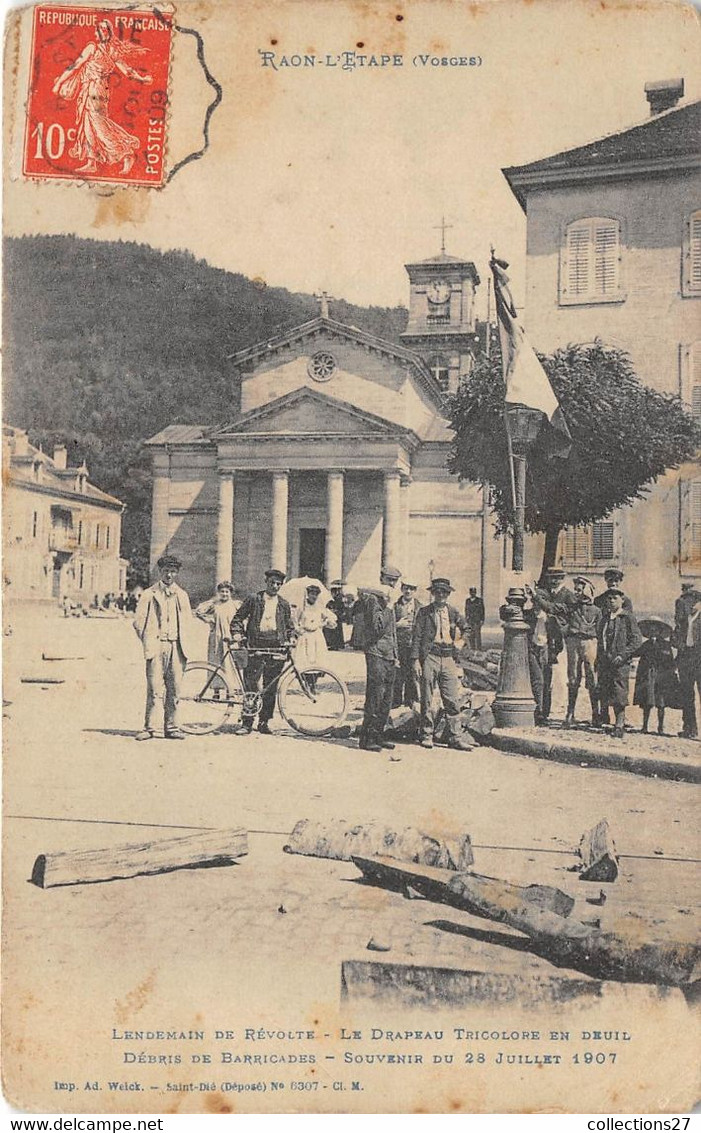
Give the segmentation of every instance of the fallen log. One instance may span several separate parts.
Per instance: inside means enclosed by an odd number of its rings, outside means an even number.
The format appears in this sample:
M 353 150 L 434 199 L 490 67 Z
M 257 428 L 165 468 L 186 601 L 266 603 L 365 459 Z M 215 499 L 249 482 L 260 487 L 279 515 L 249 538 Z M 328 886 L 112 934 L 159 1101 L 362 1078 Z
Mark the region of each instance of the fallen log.
M 561 892 L 544 886 L 530 886 L 522 889 L 473 874 L 411 868 L 394 862 L 376 858 L 354 861 L 365 874 L 394 889 L 403 881 L 429 898 L 505 924 L 530 938 L 532 950 L 558 966 L 578 969 L 597 978 L 670 985 L 689 988 L 696 977 L 701 956 L 701 946 L 696 941 L 664 937 L 654 923 L 632 913 L 613 915 L 605 928 L 592 926 L 554 911 L 556 900 L 552 895 Z M 542 890 L 542 896 L 535 901 L 526 896 L 528 890 Z
M 441 867 L 449 871 L 462 870 L 474 863 L 474 857 L 469 835 L 432 835 L 411 827 L 400 830 L 393 830 L 379 823 L 351 824 L 345 820 L 333 819 L 327 822 L 319 822 L 303 819 L 295 825 L 288 843 L 283 847 L 285 852 L 348 861 L 357 856 L 386 855 L 389 859 Z
M 582 865 L 580 873 L 580 880 L 600 882 L 614 882 L 618 876 L 618 860 L 615 845 L 612 838 L 607 820 L 603 818 L 597 825 L 583 834 L 579 845 L 578 852 L 582 860 Z
M 122 844 L 104 849 L 61 852 L 38 855 L 31 874 L 31 882 L 41 888 L 100 882 L 161 873 L 182 869 L 232 864 L 234 860 L 247 854 L 247 831 L 240 829 L 203 831 L 188 836 L 137 844 Z
M 394 861 L 386 856 L 362 857 L 353 855 L 353 861 L 368 879 L 391 888 L 402 891 L 408 886 L 429 899 L 454 906 L 477 915 L 508 924 L 510 917 L 518 916 L 531 909 L 552 911 L 562 917 L 568 917 L 575 903 L 573 898 L 557 888 L 541 885 L 520 886 L 474 873 L 452 873 L 443 869 L 412 866 Z

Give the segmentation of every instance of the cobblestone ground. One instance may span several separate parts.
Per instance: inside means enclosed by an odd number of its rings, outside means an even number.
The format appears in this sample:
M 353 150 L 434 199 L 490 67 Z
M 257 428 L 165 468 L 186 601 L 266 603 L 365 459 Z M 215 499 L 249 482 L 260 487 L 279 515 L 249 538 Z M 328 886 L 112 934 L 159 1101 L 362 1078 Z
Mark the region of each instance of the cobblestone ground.
M 475 846 L 475 870 L 523 883 L 540 881 L 568 889 L 586 910 L 584 886 L 570 870 L 581 833 L 607 816 L 622 858 L 620 880 L 610 888 L 601 918 L 622 907 L 639 910 L 683 936 L 692 935 L 698 906 L 693 863 L 700 849 L 692 812 L 693 786 L 524 758 L 481 747 L 469 753 L 405 746 L 390 755 L 361 752 L 353 741 L 306 740 L 274 721 L 276 735 L 241 737 L 226 732 L 184 741 L 133 742 L 142 722 L 144 692 L 143 661 L 130 622 L 123 618 L 65 619 L 24 607 L 8 612 L 12 633 L 5 637 L 5 928 L 8 938 L 4 980 L 17 991 L 5 1016 L 16 1050 L 30 1037 L 34 1049 L 54 1051 L 58 1078 L 64 1056 L 57 1034 L 70 1035 L 71 1056 L 88 1076 L 96 1025 L 105 1043 L 112 1028 L 154 1025 L 176 1013 L 180 1025 L 196 1026 L 206 1002 L 209 1026 L 226 1028 L 243 1009 L 261 1026 L 275 989 L 296 1019 L 337 1021 L 341 961 L 374 957 L 366 948 L 371 936 L 390 948 L 386 958 L 486 971 L 555 973 L 551 964 L 524 949 L 514 934 L 446 907 L 406 899 L 361 883 L 353 864 L 283 854 L 284 839 L 299 818 L 380 820 L 396 828 L 412 824 L 429 832 L 468 831 Z M 41 890 L 27 882 L 37 854 L 167 838 L 195 829 L 240 827 L 250 830 L 250 853 L 235 866 L 185 871 L 101 884 Z M 358 658 L 344 655 L 341 662 L 356 702 L 362 699 Z M 23 1088 L 38 1090 L 30 1059 L 24 1069 Z M 49 675 L 63 684 L 21 683 L 21 678 Z

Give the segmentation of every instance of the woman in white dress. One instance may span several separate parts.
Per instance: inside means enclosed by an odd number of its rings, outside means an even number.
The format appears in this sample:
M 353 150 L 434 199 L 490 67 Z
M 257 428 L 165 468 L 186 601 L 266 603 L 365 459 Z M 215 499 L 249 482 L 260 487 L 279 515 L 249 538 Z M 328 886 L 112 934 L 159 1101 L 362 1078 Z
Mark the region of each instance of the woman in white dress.
M 336 627 L 337 619 L 335 614 L 318 601 L 321 590 L 316 584 L 306 587 L 304 605 L 293 608 L 293 619 L 297 640 L 295 651 L 295 663 L 298 670 L 312 669 L 316 666 L 328 668 L 329 652 L 323 632 L 324 628 Z
M 236 672 L 228 652 L 228 646 L 231 638 L 230 625 L 232 619 L 242 603 L 234 597 L 234 588 L 230 582 L 224 581 L 218 584 L 216 595 L 198 605 L 195 611 L 197 617 L 208 624 L 210 628 L 208 644 L 208 663 L 218 666 L 223 664 L 227 679 L 232 678 L 236 686 Z

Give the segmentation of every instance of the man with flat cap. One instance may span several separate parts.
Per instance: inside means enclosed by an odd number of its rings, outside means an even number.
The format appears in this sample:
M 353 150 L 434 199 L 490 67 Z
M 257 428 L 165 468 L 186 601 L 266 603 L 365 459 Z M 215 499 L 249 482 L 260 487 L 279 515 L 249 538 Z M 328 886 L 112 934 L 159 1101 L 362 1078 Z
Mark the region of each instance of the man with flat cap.
M 569 608 L 565 638 L 567 664 L 568 704 L 564 726 L 568 727 L 575 723 L 576 703 L 583 675 L 590 700 L 592 725 L 597 726 L 600 718 L 597 692 L 596 665 L 598 645 L 597 629 L 603 613 L 593 602 L 593 586 L 589 579 L 581 574 L 573 578 L 575 601 Z
M 395 676 L 398 664 L 398 654 L 394 599 L 401 572 L 393 566 L 383 566 L 380 573 L 380 586 L 366 590 L 361 600 L 360 618 L 361 622 L 361 634 L 366 662 L 366 690 L 363 719 L 359 737 L 359 747 L 364 750 L 379 752 L 384 748 L 392 749 L 394 744 L 386 740 L 384 736 L 393 702 Z
M 547 643 L 542 670 L 543 683 L 542 722 L 546 722 L 550 716 L 552 701 L 553 668 L 558 662 L 559 656 L 563 649 L 570 611 L 575 601 L 574 592 L 564 585 L 565 573 L 561 567 L 551 566 L 546 570 L 542 586 L 538 586 L 532 594 L 533 605 L 537 615 L 538 611 L 544 611 L 547 615 L 546 623 Z
M 245 639 L 249 652 L 244 678 L 246 692 L 256 693 L 264 688 L 259 718 L 258 731 L 264 734 L 270 734 L 269 723 L 274 713 L 278 679 L 285 663 L 285 659 L 272 656 L 268 653 L 256 653 L 256 649 L 273 650 L 282 648 L 293 638 L 294 632 L 291 608 L 288 602 L 278 594 L 286 576 L 284 572 L 275 568 L 270 568 L 265 573 L 265 589 L 248 597 L 239 608 L 231 622 L 232 639 Z M 241 722 L 241 732 L 252 733 L 256 713 L 243 712 Z
M 418 686 L 415 678 L 411 652 L 414 621 L 421 604 L 416 597 L 417 585 L 415 581 L 403 578 L 401 582 L 401 594 L 394 607 L 395 613 L 399 668 L 396 672 L 394 691 L 394 707 L 403 705 L 410 706 L 418 700 Z
M 701 590 L 698 584 L 693 582 L 683 582 L 681 588 L 682 592 L 675 602 L 675 622 L 672 643 L 678 649 L 677 660 L 681 688 L 682 710 L 682 730 L 679 734 L 684 738 L 693 739 L 698 738 L 698 726 L 696 708 L 696 692 L 701 693 Z
M 598 626 L 598 653 L 597 657 L 598 687 L 602 716 L 608 718 L 609 707 L 613 708 L 615 715 L 614 735 L 621 740 L 624 736 L 625 709 L 629 702 L 630 663 L 642 644 L 643 639 L 633 612 L 624 608 L 625 593 L 618 587 L 609 586 L 606 596 L 606 611 Z
M 449 578 L 435 577 L 429 588 L 433 601 L 419 609 L 415 618 L 412 643 L 412 658 L 416 678 L 421 689 L 421 747 L 433 748 L 435 722 L 433 708 L 434 691 L 438 688 L 447 719 L 450 747 L 460 750 L 471 750 L 475 745 L 471 737 L 460 728 L 460 715 L 463 692 L 456 657 L 456 637 L 458 630 L 464 637 L 468 629 L 466 621 L 455 607 L 448 604 L 448 599 L 453 590 Z
M 185 734 L 177 727 L 177 707 L 182 679 L 188 657 L 194 656 L 196 648 L 193 638 L 194 623 L 188 594 L 175 583 L 182 564 L 176 556 L 167 554 L 158 559 L 160 578 L 157 583 L 143 591 L 134 617 L 133 626 L 142 644 L 146 666 L 147 693 L 144 729 L 135 738 L 142 741 L 154 738 L 185 739 Z
M 607 568 L 604 572 L 604 580 L 607 588 L 594 599 L 594 604 L 605 614 L 608 608 L 607 603 L 607 598 L 608 590 L 612 588 L 622 589 L 624 575 L 623 571 L 618 568 Z M 631 599 L 623 591 L 623 609 L 633 612 L 633 605 Z
M 467 645 L 471 651 L 481 651 L 482 647 L 481 633 L 485 618 L 485 607 L 483 599 L 477 595 L 477 587 L 469 587 L 469 596 L 465 602 L 465 618 L 468 629 Z

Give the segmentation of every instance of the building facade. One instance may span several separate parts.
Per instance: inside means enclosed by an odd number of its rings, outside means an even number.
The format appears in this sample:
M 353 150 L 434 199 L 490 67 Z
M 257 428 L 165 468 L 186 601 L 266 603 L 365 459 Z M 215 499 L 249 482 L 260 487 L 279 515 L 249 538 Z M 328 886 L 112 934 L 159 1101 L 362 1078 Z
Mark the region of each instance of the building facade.
M 51 457 L 31 445 L 25 431 L 6 426 L 3 430 L 3 475 L 4 579 L 6 596 L 11 599 L 72 600 L 89 606 L 96 595 L 121 592 L 126 589 L 127 562 L 119 556 L 123 503 L 90 483 L 86 466 L 68 468 L 66 446 L 58 446 Z
M 264 569 L 273 564 L 292 576 L 308 575 L 328 581 L 340 576 L 355 584 L 376 582 L 382 562 L 392 562 L 424 588 L 437 573 L 453 577 L 459 597 L 472 585 L 494 591 L 493 603 L 498 602 L 498 572 L 502 551 L 486 521 L 481 488 L 461 483 L 445 469 L 452 435 L 445 417 L 444 395 L 471 366 L 475 339 L 474 294 L 479 280 L 473 263 L 443 254 L 421 264 L 407 265 L 411 292 L 409 324 L 401 346 L 333 320 L 324 301 L 321 316 L 233 356 L 238 413 L 215 428 L 171 425 L 148 442 L 153 456 L 152 565 L 166 549 L 181 555 L 185 585 L 196 595 L 208 593 L 220 579 L 231 578 L 243 592 L 259 587 Z
M 701 419 L 701 187 L 699 180 L 701 124 L 701 103 L 675 105 L 683 92 L 682 82 L 647 85 L 651 115 L 645 122 L 607 138 L 503 172 L 527 216 L 527 272 L 526 327 L 535 349 L 548 353 L 571 342 L 589 342 L 597 338 L 628 353 L 643 384 L 680 397 L 691 412 Z M 681 582 L 701 574 L 701 472 L 696 462 L 658 480 L 646 498 L 596 524 L 564 533 L 561 549 L 563 567 L 600 576 L 608 565 L 621 565 L 628 589 L 639 612 L 668 614 Z

